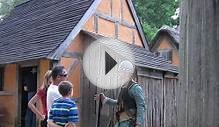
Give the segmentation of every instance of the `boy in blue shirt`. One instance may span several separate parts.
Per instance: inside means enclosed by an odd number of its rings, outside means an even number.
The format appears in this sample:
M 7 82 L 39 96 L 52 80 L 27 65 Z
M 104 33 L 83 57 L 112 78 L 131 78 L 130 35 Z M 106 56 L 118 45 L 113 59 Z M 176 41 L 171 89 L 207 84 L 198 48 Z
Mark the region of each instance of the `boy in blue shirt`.
M 71 83 L 67 81 L 63 81 L 59 84 L 58 89 L 59 91 L 62 96 L 62 97 L 55 100 L 49 113 L 48 125 L 51 127 L 65 127 L 69 125 L 71 127 L 74 127 L 76 122 L 77 124 L 79 121 L 79 114 L 78 109 L 75 102 L 70 98 L 73 92 L 73 87 L 72 83 Z M 71 126 L 70 125 L 71 122 Z

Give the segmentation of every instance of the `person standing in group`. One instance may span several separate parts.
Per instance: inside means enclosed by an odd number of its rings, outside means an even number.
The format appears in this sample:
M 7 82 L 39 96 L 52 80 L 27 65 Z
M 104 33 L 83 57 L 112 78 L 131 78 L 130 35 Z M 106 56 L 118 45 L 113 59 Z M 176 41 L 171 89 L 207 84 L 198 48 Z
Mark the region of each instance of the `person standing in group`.
M 26 93 L 27 91 L 27 101 L 31 101 L 30 100 L 35 94 L 37 90 L 37 68 L 35 67 L 33 67 L 29 69 L 28 70 L 25 76 L 24 75 L 23 83 L 24 87 L 23 88 Z M 28 108 L 27 108 L 25 116 L 25 127 L 36 127 L 36 115 Z
M 119 66 L 119 72 L 121 77 L 119 77 L 119 81 L 124 82 L 121 84 L 124 84 L 121 88 L 117 101 L 108 97 L 106 97 L 103 93 L 95 95 L 95 99 L 96 101 L 99 97 L 100 98 L 102 103 L 114 106 L 117 106 L 117 113 L 116 111 L 117 122 L 114 127 L 143 127 L 145 118 L 145 112 L 146 108 L 145 103 L 145 96 L 143 92 L 142 87 L 133 79 L 137 78 L 137 75 L 133 65 L 130 61 L 124 60 L 126 61 L 121 62 Z M 130 77 L 132 78 L 130 79 L 126 79 Z
M 49 112 L 53 103 L 55 102 L 53 101 L 61 97 L 61 95 L 58 90 L 58 86 L 61 81 L 65 81 L 67 78 L 67 72 L 65 68 L 64 67 L 64 66 L 57 65 L 59 66 L 55 66 L 52 70 L 51 74 L 53 82 L 52 83 L 49 87 L 47 91 L 47 113 L 49 114 Z M 49 115 L 47 116 L 49 117 Z
M 63 81 L 59 84 L 58 88 L 59 92 L 62 96 L 62 97 L 55 100 L 53 104 L 49 113 L 48 124 L 51 127 L 59 127 L 57 126 L 63 127 L 67 127 L 65 126 L 72 127 L 76 127 L 76 125 L 75 124 L 79 122 L 79 112 L 76 103 L 70 98 L 73 94 L 73 86 L 71 82 L 67 81 Z
M 44 80 L 42 85 L 41 86 L 38 90 L 36 94 L 32 97 L 28 104 L 28 106 L 32 111 L 33 112 L 36 114 L 37 118 L 39 118 L 41 121 L 41 127 L 47 127 L 47 109 L 46 100 L 47 94 L 47 90 L 49 86 L 52 82 L 51 75 L 51 70 L 49 70 L 45 73 L 44 78 Z M 42 104 L 43 108 L 43 112 L 40 112 L 39 109 L 36 108 L 35 104 L 40 101 Z

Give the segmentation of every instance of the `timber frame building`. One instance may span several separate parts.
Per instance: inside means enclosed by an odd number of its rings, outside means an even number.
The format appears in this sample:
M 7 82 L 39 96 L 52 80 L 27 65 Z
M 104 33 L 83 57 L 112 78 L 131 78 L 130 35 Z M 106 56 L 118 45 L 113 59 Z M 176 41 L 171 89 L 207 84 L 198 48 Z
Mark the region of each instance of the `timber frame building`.
M 24 125 L 24 114 L 27 108 L 26 94 L 23 89 L 23 80 L 31 68 L 36 68 L 37 79 L 36 83 L 38 89 L 43 81 L 44 73 L 55 65 L 58 64 L 64 65 L 69 74 L 68 80 L 74 84 L 74 96 L 77 100 L 80 109 L 81 127 L 94 127 L 96 119 L 96 105 L 92 98 L 99 89 L 92 85 L 84 75 L 82 65 L 83 58 L 82 57 L 85 50 L 94 40 L 100 37 L 114 38 L 127 45 L 132 49 L 135 57 L 134 63 L 138 70 L 139 81 L 143 86 L 146 96 L 148 104 L 146 126 L 161 122 L 166 111 L 163 107 L 170 107 L 171 105 L 165 101 L 165 95 L 173 94 L 172 87 L 164 84 L 176 84 L 178 71 L 177 67 L 166 60 L 149 51 L 147 40 L 143 33 L 141 25 L 135 11 L 133 4 L 131 0 L 30 0 L 15 7 L 11 14 L 0 23 L 0 122 L 1 127 L 20 127 Z M 114 122 L 108 117 L 113 109 L 105 107 L 107 112 L 100 117 L 106 121 L 100 124 L 104 126 Z M 109 95 L 115 97 L 117 93 L 112 91 Z M 171 87 L 170 92 L 167 92 L 166 86 Z M 175 101 L 173 99 L 167 98 L 167 100 Z M 171 80 L 163 80 L 167 78 Z
M 177 66 L 179 66 L 180 61 L 179 60 L 179 43 L 180 45 L 179 38 L 179 30 L 165 25 L 166 26 L 162 26 L 157 32 L 154 38 L 153 37 L 153 42 L 150 46 L 151 51 L 158 54 L 159 55 L 163 57 L 169 61 L 173 64 Z

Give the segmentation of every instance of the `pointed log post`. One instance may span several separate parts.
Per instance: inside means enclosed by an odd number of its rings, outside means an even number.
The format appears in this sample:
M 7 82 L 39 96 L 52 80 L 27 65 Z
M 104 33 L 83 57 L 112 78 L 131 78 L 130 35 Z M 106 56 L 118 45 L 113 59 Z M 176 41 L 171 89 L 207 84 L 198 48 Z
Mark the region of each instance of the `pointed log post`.
M 180 34 L 181 32 L 180 59 L 181 64 L 180 67 L 180 73 L 181 77 L 180 79 L 181 85 L 180 100 L 178 105 L 179 107 L 177 127 L 219 127 L 219 0 L 181 0 L 181 26 Z

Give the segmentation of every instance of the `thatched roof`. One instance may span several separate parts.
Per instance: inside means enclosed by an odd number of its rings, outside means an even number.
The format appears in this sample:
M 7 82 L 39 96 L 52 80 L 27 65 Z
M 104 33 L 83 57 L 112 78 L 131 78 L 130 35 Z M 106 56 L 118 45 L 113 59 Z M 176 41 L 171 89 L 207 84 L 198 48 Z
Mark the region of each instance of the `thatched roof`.
M 158 41 L 159 37 L 160 37 L 164 35 L 169 37 L 170 38 L 173 45 L 178 49 L 179 47 L 179 38 L 180 40 L 179 35 L 179 30 L 175 29 L 165 25 L 166 26 L 162 26 L 157 32 L 155 36 L 156 37 L 154 37 L 152 42 L 153 42 L 151 46 L 150 46 L 152 50 L 156 45 L 157 45 L 161 42 Z

